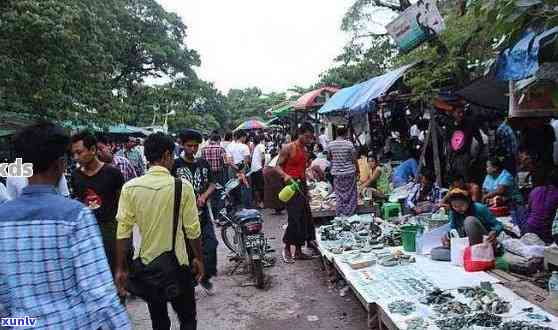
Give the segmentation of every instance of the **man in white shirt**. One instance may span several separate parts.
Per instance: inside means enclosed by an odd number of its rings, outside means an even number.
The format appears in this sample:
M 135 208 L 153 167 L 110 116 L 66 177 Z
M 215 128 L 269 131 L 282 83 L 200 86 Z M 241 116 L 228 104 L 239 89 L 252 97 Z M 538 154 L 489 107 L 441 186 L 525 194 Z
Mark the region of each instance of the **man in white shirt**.
M 246 142 L 247 137 L 246 132 L 242 131 L 238 131 L 235 135 L 236 135 L 236 141 L 230 143 L 226 150 L 232 157 L 233 162 L 233 166 L 237 172 L 247 167 L 244 167 L 251 163 L 250 150 Z
M 28 179 L 25 177 L 6 177 L 6 187 L 7 193 L 10 199 L 14 199 L 20 196 L 22 192 L 23 188 L 25 188 L 28 184 Z M 67 181 L 64 175 L 62 175 L 59 181 L 56 189 L 59 194 L 66 197 L 70 197 Z
M 328 146 L 329 142 L 329 138 L 327 136 L 325 132 L 325 127 L 322 127 L 320 130 L 319 142 L 323 149 L 324 150 L 326 150 Z
M 258 208 L 263 208 L 264 179 L 263 178 L 263 169 L 265 162 L 265 146 L 263 136 L 257 135 L 254 140 L 255 147 L 253 152 L 251 164 L 251 173 L 252 188 L 254 192 L 255 202 Z
M 231 191 L 231 196 L 233 200 L 233 205 L 238 207 L 242 205 L 246 208 L 249 208 L 251 203 L 251 194 L 249 190 L 249 185 L 245 175 L 245 170 L 250 168 L 251 158 L 249 146 L 245 144 L 247 137 L 246 132 L 242 131 L 237 131 L 235 134 L 236 141 L 230 143 L 226 150 L 228 154 L 230 154 L 232 158 L 232 162 L 231 167 L 237 175 L 240 180 L 241 184 L 240 186 Z

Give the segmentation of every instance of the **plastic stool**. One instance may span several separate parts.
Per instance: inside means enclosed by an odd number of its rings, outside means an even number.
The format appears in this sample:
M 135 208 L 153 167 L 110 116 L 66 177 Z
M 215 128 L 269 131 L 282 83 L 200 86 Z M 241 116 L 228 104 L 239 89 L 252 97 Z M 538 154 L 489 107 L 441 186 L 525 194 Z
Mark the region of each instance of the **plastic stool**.
M 399 216 L 399 215 L 402 211 L 401 205 L 398 203 L 391 203 L 387 202 L 389 203 L 384 203 L 382 207 L 382 212 L 381 212 L 383 219 L 387 221 L 390 218 Z

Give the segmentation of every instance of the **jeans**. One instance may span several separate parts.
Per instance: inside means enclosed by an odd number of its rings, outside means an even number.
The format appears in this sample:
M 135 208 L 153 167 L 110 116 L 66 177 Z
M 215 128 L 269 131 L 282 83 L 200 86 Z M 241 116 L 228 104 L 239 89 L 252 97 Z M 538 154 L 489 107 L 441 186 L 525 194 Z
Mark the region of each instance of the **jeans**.
M 195 330 L 197 326 L 196 315 L 196 307 L 194 289 L 193 285 L 186 285 L 185 292 L 176 298 L 170 301 L 173 308 L 177 315 L 180 322 L 180 330 Z M 153 330 L 169 330 L 171 325 L 170 319 L 168 313 L 167 302 L 163 299 L 159 300 L 151 300 L 147 301 L 149 311 L 152 323 Z M 192 283 L 192 276 L 191 272 L 188 268 L 184 270 L 184 283 Z

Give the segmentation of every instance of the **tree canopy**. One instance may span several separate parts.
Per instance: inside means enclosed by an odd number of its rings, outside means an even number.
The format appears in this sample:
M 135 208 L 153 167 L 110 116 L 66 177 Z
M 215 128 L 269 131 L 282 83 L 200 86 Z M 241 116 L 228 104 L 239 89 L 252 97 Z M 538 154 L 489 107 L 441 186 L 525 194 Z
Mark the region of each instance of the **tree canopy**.
M 186 91 L 183 86 L 198 86 L 178 98 L 177 104 L 189 105 L 195 99 L 218 97 L 215 89 L 206 83 L 200 82 L 192 68 L 200 64 L 199 55 L 185 45 L 186 26 L 176 14 L 167 12 L 154 0 L 47 0 L 43 1 L 21 0 L 5 0 L 0 5 L 0 65 L 3 69 L 0 73 L 0 107 L 6 110 L 25 113 L 33 113 L 47 118 L 76 120 L 86 122 L 92 119 L 108 123 L 120 119 L 136 123 L 146 114 L 141 112 L 156 100 L 160 101 L 169 95 L 177 95 L 169 90 Z M 145 86 L 145 79 L 164 77 L 173 81 L 162 88 Z M 200 91 L 200 95 L 193 96 L 191 91 Z
M 540 30 L 558 25 L 558 0 L 475 0 L 471 1 L 461 0 L 442 0 L 436 1 L 445 21 L 446 29 L 439 35 L 407 54 L 400 53 L 391 39 L 384 43 L 384 51 L 378 53 L 378 43 L 386 38 L 385 30 L 379 26 L 386 23 L 380 20 L 384 17 L 395 17 L 411 5 L 409 0 L 355 0 L 345 15 L 341 28 L 353 37 L 345 49 L 344 54 L 365 54 L 370 50 L 374 51 L 375 56 L 359 58 L 351 65 L 342 65 L 344 71 L 353 66 L 364 65 L 371 60 L 382 65 L 381 69 L 412 62 L 421 61 L 422 65 L 413 70 L 406 82 L 413 91 L 417 100 L 430 100 L 436 95 L 441 87 L 459 87 L 484 74 L 493 62 L 499 51 L 513 45 L 527 29 Z
M 401 53 L 383 27 L 412 4 L 409 0 L 355 0 L 345 14 L 340 28 L 350 36 L 350 40 L 334 60 L 334 65 L 322 73 L 314 84 L 307 86 L 295 86 L 284 92 L 265 93 L 257 87 L 230 90 L 225 96 L 209 82 L 198 79 L 194 69 L 201 64 L 200 56 L 186 44 L 187 27 L 180 17 L 166 10 L 155 0 L 5 0 L 0 3 L 0 88 L 0 111 L 9 111 L 80 124 L 108 125 L 122 123 L 140 126 L 161 124 L 166 113 L 170 129 L 190 127 L 208 131 L 215 128 L 230 129 L 249 118 L 264 117 L 266 110 L 313 89 L 328 85 L 345 87 L 361 82 L 402 64 L 419 61 L 423 64 L 415 68 L 406 80 L 417 100 L 431 100 L 442 86 L 461 86 L 486 72 L 499 51 L 513 45 L 527 29 L 538 31 L 558 25 L 558 0 L 441 0 L 437 2 L 447 28 L 440 34 L 407 54 Z M 558 43 L 554 44 L 553 54 L 558 54 Z M 156 86 L 152 81 L 164 81 Z

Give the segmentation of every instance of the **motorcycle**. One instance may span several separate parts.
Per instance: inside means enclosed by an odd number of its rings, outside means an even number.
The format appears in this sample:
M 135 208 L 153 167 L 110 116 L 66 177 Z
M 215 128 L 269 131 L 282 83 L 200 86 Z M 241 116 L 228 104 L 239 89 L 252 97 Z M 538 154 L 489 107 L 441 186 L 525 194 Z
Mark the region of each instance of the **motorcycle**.
M 233 254 L 232 260 L 237 261 L 237 265 L 231 272 L 231 274 L 244 262 L 248 265 L 251 273 L 255 280 L 256 287 L 262 289 L 265 285 L 264 274 L 263 267 L 270 265 L 266 256 L 268 244 L 263 231 L 263 216 L 258 210 L 252 209 L 247 209 L 237 210 L 232 204 L 230 193 L 240 185 L 240 181 L 236 178 L 230 180 L 223 186 L 217 184 L 216 191 L 220 200 L 222 205 L 221 209 L 216 212 L 217 218 L 215 218 L 213 212 L 210 210 L 210 217 L 213 222 L 221 226 L 221 237 L 223 242 L 226 246 Z

